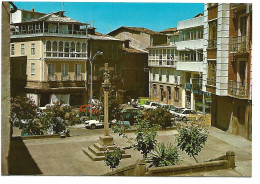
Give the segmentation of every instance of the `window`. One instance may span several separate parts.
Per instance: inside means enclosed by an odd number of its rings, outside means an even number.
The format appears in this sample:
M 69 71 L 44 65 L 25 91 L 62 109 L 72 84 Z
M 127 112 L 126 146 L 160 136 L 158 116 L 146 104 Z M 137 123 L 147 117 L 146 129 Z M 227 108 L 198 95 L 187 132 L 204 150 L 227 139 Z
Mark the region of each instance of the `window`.
M 31 63 L 31 76 L 34 76 L 35 74 L 35 63 Z
M 59 57 L 63 57 L 63 42 L 61 40 L 59 43 Z
M 162 79 L 162 71 L 163 70 L 159 69 L 159 81 L 163 80 Z
M 167 88 L 168 92 L 168 99 L 171 100 L 171 87 L 168 86 Z
M 15 49 L 14 44 L 11 44 L 11 55 L 14 55 L 15 53 Z
M 153 80 L 155 80 L 155 69 L 153 69 L 153 74 L 152 72 L 153 76 Z
M 57 46 L 57 42 L 55 40 L 52 45 L 52 53 L 53 57 L 57 57 L 57 48 L 58 50 Z
M 64 53 L 65 57 L 69 57 L 69 42 L 65 42 L 65 49 L 64 47 L 65 55 Z
M 21 55 L 25 55 L 25 45 L 23 44 L 21 44 Z
M 53 76 L 55 75 L 56 69 L 56 65 L 53 63 L 49 64 L 48 65 L 48 75 Z
M 208 48 L 216 48 L 217 44 L 217 21 L 213 21 L 209 22 L 209 33 L 208 44 Z
M 174 99 L 177 103 L 179 100 L 179 88 L 177 86 L 175 89 L 175 94 L 174 92 L 175 96 L 174 94 Z
M 169 82 L 169 72 L 170 71 L 166 70 L 166 82 Z
M 48 41 L 46 43 L 46 57 L 51 57 L 51 43 L 52 42 Z
M 74 67 L 74 72 L 76 75 L 80 75 L 81 73 L 81 64 L 75 64 Z
M 35 55 L 35 43 L 31 43 L 31 55 Z
M 69 67 L 68 63 L 64 63 L 61 65 L 61 69 L 62 75 L 68 75 L 69 73 Z
M 210 85 L 215 86 L 216 84 L 216 62 L 215 60 L 213 61 L 208 61 L 208 68 L 207 81 L 207 85 Z
M 246 31 L 247 33 L 246 29 L 247 31 L 247 16 L 242 16 L 244 17 L 240 17 L 240 23 L 239 21 L 240 25 L 240 36 L 246 36 Z
M 75 80 L 82 80 L 81 75 L 81 64 L 75 64 L 74 67 L 74 76 Z
M 153 85 L 154 96 L 157 96 L 157 86 L 155 85 Z

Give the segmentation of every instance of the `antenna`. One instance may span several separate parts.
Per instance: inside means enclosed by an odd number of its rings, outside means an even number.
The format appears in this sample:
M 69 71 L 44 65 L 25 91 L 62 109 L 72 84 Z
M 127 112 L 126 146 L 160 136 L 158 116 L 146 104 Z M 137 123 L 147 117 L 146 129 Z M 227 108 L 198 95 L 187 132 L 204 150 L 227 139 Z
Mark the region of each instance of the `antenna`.
M 62 4 L 62 9 L 64 12 L 64 1 Z

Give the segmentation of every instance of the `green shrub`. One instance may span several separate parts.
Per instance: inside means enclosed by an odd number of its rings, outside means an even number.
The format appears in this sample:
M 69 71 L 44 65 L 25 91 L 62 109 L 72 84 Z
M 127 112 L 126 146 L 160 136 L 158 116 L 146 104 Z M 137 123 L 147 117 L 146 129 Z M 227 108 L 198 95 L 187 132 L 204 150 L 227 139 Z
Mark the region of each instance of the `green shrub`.
M 207 140 L 208 134 L 208 130 L 202 127 L 195 124 L 189 124 L 191 125 L 184 126 L 179 129 L 178 130 L 177 141 L 177 145 L 180 149 L 181 150 L 186 152 L 191 158 L 191 156 L 196 160 L 194 161 L 198 162 L 194 155 L 196 155 L 200 152 L 203 147 L 203 146 Z
M 171 126 L 171 119 L 172 115 L 166 110 L 164 108 L 158 107 L 159 108 L 149 110 L 144 113 L 144 117 L 146 121 L 150 123 L 151 126 L 159 124 L 164 130 L 167 126 Z
M 108 150 L 105 151 L 105 159 L 104 161 L 106 166 L 109 166 L 112 171 L 113 171 L 113 169 L 117 167 L 119 165 L 120 161 L 122 158 L 122 154 L 120 148 L 116 147 L 112 152 Z
M 180 161 L 180 156 L 178 152 L 177 147 L 175 147 L 171 144 L 167 144 L 166 147 L 164 143 L 161 143 L 156 145 L 155 149 L 150 152 L 148 158 L 145 160 L 149 163 L 151 163 L 149 167 L 158 167 L 174 165 L 178 164 Z

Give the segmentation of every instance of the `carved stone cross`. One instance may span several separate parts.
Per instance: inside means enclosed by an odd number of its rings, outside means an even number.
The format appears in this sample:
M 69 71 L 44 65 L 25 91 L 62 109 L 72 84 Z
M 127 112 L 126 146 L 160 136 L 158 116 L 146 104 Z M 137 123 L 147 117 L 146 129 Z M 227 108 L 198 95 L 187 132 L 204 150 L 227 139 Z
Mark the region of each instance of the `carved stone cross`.
M 108 115 L 109 117 L 108 110 L 108 95 L 111 84 L 110 83 L 110 70 L 114 70 L 113 69 L 112 67 L 108 67 L 108 63 L 105 63 L 105 67 L 101 67 L 100 70 L 104 70 L 105 71 L 104 74 L 104 84 L 103 82 L 102 86 L 104 90 L 104 136 L 109 136 L 109 130 Z

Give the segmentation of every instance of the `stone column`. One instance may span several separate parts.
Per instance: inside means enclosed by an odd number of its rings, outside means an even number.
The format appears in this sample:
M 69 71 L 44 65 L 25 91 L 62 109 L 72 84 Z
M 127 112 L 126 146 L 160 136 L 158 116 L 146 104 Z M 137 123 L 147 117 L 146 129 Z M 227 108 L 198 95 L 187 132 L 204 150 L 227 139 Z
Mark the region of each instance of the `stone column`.
M 109 93 L 108 91 L 104 91 L 104 135 L 107 136 L 109 135 L 109 130 L 108 115 L 108 93 Z

